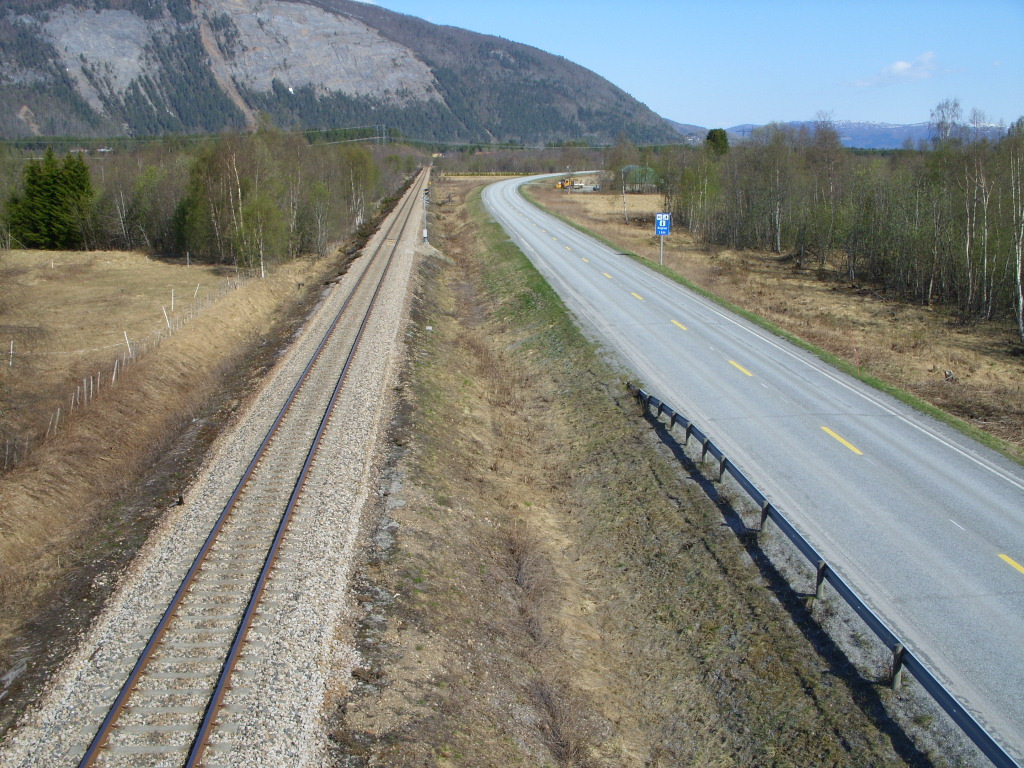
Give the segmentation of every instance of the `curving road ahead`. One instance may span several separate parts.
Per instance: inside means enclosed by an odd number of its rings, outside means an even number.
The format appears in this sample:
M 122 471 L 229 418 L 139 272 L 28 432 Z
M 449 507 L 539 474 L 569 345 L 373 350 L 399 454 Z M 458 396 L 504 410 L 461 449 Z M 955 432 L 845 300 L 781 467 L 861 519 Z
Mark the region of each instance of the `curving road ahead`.
M 997 454 L 846 375 L 544 213 L 518 195 L 518 187 L 533 179 L 517 179 L 489 185 L 482 196 L 487 209 L 542 273 L 584 325 L 623 360 L 649 390 L 697 422 L 893 630 L 1019 763 L 1024 763 L 1024 471 Z

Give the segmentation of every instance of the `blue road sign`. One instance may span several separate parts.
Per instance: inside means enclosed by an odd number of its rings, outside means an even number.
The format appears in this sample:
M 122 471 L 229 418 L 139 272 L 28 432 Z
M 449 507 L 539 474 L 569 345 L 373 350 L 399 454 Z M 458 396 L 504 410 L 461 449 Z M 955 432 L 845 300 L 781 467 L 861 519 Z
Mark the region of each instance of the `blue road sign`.
M 670 234 L 671 222 L 671 215 L 668 213 L 658 213 L 656 216 L 656 235 L 664 236 Z

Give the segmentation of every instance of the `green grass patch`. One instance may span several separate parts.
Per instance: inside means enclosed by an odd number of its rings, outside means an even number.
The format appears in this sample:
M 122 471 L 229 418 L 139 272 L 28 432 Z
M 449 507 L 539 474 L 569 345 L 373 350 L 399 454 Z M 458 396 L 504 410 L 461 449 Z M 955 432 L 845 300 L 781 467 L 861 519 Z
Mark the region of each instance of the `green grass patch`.
M 591 356 L 595 354 L 597 347 L 587 339 L 577 327 L 565 304 L 532 263 L 511 240 L 499 224 L 491 219 L 482 202 L 481 189 L 474 190 L 467 200 L 468 209 L 485 245 L 487 260 L 484 272 L 484 279 L 489 291 L 499 298 L 499 318 L 515 325 L 539 332 L 550 348 L 562 352 L 570 348 Z M 523 343 L 531 347 L 537 347 L 540 340 L 535 336 Z

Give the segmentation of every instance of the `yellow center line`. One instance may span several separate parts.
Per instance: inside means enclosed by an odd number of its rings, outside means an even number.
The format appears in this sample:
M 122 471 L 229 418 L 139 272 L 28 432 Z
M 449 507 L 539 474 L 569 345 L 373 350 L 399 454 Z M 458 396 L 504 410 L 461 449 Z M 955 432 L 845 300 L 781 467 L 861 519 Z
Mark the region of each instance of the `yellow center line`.
M 634 292 L 632 292 L 631 295 L 641 301 L 645 301 L 644 300 L 641 296 Z
M 572 251 L 572 248 L 568 246 L 565 246 L 565 249 L 569 251 Z
M 827 427 L 823 426 L 821 428 L 828 434 L 841 443 L 856 454 L 859 455 L 863 455 L 862 451 L 861 451 Z
M 730 360 L 730 364 L 732 365 L 743 373 L 748 376 L 754 376 L 748 370 L 734 361 Z
M 675 320 L 670 321 L 678 327 L 683 330 L 688 330 L 687 327 Z
M 590 263 L 590 260 L 584 257 L 581 257 L 582 261 L 586 263 Z
M 601 273 L 607 278 L 609 279 L 613 279 L 611 275 L 606 272 Z
M 1005 562 L 1017 570 L 1024 574 L 1024 566 L 1018 563 L 1011 558 L 1004 554 L 1000 554 L 999 557 Z

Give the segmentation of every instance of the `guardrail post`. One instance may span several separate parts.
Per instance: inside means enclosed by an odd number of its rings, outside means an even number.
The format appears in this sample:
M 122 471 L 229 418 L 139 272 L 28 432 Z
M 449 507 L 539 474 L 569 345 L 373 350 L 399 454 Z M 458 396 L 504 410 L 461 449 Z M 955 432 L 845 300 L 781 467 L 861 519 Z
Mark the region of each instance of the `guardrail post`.
M 770 503 L 767 501 L 765 501 L 762 506 L 761 511 L 760 527 L 759 528 L 763 533 L 766 529 L 766 525 L 769 520 L 769 515 Z
M 817 565 L 816 584 L 815 599 L 818 600 L 822 599 L 824 595 L 824 583 L 827 567 L 826 561 L 820 560 Z
M 719 482 L 723 481 L 724 472 L 728 462 L 727 458 L 724 455 L 719 462 Z
M 685 430 L 684 443 L 683 442 L 684 447 L 688 446 L 688 442 L 691 435 L 692 427 L 692 423 L 688 423 Z
M 709 439 L 705 438 L 702 442 L 701 462 L 702 466 L 705 462 L 708 449 Z
M 902 644 L 897 644 L 893 651 L 891 687 L 894 691 L 899 689 L 902 685 L 903 667 L 903 657 L 905 649 Z

